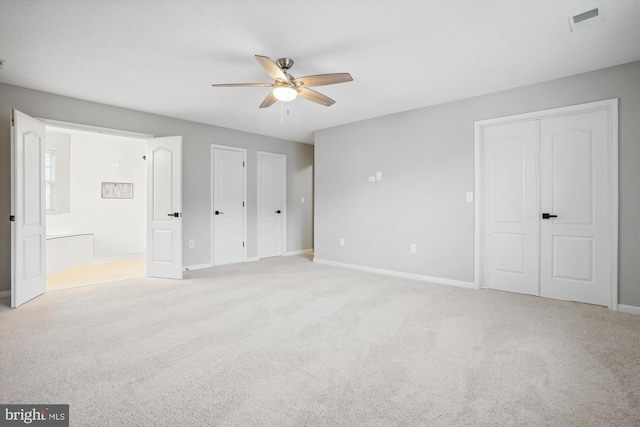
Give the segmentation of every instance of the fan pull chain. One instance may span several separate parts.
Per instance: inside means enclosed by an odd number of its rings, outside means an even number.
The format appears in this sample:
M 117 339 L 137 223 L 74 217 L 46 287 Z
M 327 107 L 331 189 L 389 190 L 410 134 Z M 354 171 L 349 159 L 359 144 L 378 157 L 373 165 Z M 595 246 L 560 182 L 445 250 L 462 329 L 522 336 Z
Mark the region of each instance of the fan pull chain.
M 281 107 L 281 124 L 285 123 L 284 122 L 284 104 L 286 103 L 281 101 L 280 103 Z M 290 111 L 288 107 L 287 106 L 286 112 L 286 116 L 288 116 L 290 115 Z

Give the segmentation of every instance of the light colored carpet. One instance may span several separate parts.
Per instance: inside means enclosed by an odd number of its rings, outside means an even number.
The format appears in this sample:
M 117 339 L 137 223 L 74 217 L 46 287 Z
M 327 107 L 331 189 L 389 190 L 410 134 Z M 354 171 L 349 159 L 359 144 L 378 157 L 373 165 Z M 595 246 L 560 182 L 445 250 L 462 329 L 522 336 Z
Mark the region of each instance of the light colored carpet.
M 494 291 L 475 291 L 388 277 L 314 264 L 304 257 L 296 256 L 189 272 L 185 281 L 141 279 L 47 293 L 17 309 L 10 309 L 6 299 L 0 309 L 0 403 L 70 403 L 72 426 L 616 426 L 640 426 L 640 317 L 612 312 L 605 308 Z
M 146 266 L 144 260 L 136 259 L 82 265 L 54 273 L 47 276 L 47 290 L 55 290 L 123 280 L 141 277 L 146 275 Z

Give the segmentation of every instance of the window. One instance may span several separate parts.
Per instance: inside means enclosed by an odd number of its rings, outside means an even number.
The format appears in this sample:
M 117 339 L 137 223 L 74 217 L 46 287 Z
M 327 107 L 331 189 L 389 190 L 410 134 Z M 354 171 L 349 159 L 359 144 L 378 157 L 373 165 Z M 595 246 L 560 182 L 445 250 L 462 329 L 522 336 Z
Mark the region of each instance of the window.
M 45 204 L 47 212 L 56 212 L 55 205 L 55 151 L 51 151 L 47 150 L 45 153 Z

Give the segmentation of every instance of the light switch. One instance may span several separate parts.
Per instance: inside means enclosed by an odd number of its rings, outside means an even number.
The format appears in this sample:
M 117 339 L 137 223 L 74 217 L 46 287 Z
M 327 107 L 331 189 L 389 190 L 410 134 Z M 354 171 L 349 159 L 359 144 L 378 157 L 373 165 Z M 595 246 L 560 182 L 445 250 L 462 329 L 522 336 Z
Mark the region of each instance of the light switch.
M 301 197 L 301 203 L 304 203 L 305 200 L 304 197 Z
M 467 192 L 466 195 L 466 201 L 469 202 L 473 202 L 473 192 Z
M 382 178 L 382 174 L 379 170 L 376 174 L 376 178 L 377 180 L 381 180 Z
M 345 243 L 344 238 L 341 237 L 339 240 L 339 244 L 340 246 L 344 246 Z

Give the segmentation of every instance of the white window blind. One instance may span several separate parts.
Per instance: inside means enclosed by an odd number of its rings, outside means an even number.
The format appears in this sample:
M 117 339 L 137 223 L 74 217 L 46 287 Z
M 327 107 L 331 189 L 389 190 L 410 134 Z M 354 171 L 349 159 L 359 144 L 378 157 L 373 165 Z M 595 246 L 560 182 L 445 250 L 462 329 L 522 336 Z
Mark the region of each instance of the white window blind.
M 55 205 L 55 151 L 45 151 L 45 203 L 47 212 L 56 212 Z

